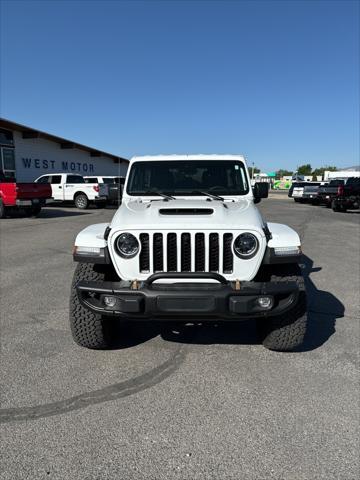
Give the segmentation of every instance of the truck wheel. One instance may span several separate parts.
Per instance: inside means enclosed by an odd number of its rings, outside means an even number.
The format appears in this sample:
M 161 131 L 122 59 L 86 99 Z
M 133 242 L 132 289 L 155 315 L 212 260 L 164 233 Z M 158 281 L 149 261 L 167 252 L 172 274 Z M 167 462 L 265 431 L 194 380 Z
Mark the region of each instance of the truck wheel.
M 262 336 L 262 342 L 265 347 L 271 350 L 280 351 L 291 351 L 302 345 L 305 336 L 307 325 L 307 309 L 306 294 L 304 282 L 299 266 L 295 265 L 290 268 L 285 264 L 280 271 L 275 275 L 270 276 L 272 281 L 283 282 L 296 282 L 299 287 L 299 294 L 298 301 L 290 311 L 276 317 L 269 317 L 261 320 L 260 329 Z
M 107 202 L 105 201 L 101 202 L 96 202 L 95 205 L 97 209 L 101 209 L 106 208 Z
M 111 319 L 102 315 L 93 313 L 89 310 L 84 308 L 80 302 L 76 290 L 76 285 L 80 280 L 95 281 L 103 281 L 105 278 L 105 273 L 100 270 L 99 266 L 89 263 L 78 263 L 74 273 L 71 289 L 70 304 L 70 325 L 73 338 L 78 345 L 88 348 L 95 349 L 105 349 L 110 347 L 110 327 Z
M 334 200 L 333 199 L 331 206 L 333 211 L 336 212 L 346 212 L 346 207 L 336 204 L 338 203 Z
M 89 204 L 89 202 L 87 196 L 84 194 L 78 194 L 75 198 L 74 200 L 75 204 L 76 207 L 80 209 L 87 209 Z
M 6 216 L 6 208 L 3 203 L 1 199 L 0 202 L 0 219 L 5 218 Z
M 30 209 L 30 214 L 32 217 L 36 217 L 40 214 L 42 206 L 41 208 L 41 206 L 37 206 Z

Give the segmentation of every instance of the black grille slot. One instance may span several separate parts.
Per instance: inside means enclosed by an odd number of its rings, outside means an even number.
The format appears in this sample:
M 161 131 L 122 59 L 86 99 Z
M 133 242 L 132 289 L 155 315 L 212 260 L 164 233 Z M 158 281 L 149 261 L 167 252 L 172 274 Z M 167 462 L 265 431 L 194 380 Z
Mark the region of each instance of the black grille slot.
M 155 233 L 153 237 L 153 256 L 154 272 L 159 272 L 163 271 L 163 235 L 160 233 Z
M 141 247 L 140 258 L 139 256 L 140 270 L 142 272 L 148 272 L 150 271 L 149 244 L 149 234 L 142 233 L 139 238 L 140 238 Z
M 177 271 L 177 237 L 176 233 L 169 233 L 167 236 L 167 269 L 169 272 L 173 271 Z
M 195 238 L 195 271 L 197 271 L 201 272 L 205 271 L 205 238 L 203 233 L 196 233 Z
M 183 233 L 181 236 L 181 271 L 185 271 L 186 272 L 191 271 L 191 241 L 190 234 L 188 233 Z
M 232 243 L 232 239 L 233 237 L 231 233 L 227 233 L 223 235 L 223 273 L 227 274 L 232 273 L 233 269 L 233 255 L 231 247 Z
M 211 233 L 209 237 L 209 270 L 213 272 L 218 272 L 219 268 L 219 237 L 217 233 Z

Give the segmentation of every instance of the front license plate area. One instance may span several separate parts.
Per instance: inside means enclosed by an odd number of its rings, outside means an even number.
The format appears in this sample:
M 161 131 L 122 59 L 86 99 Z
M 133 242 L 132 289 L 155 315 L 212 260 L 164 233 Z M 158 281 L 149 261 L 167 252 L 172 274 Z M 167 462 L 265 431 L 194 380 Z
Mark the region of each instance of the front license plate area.
M 158 310 L 166 313 L 191 312 L 198 312 L 207 313 L 215 311 L 215 299 L 212 297 L 190 298 L 188 297 L 173 297 L 169 296 L 163 297 L 161 296 L 157 298 L 157 306 Z

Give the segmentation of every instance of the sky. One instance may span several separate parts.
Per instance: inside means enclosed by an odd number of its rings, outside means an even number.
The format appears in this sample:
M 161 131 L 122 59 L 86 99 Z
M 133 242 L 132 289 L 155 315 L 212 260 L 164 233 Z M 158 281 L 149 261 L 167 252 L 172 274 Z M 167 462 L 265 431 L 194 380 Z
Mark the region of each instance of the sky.
M 266 172 L 283 168 L 294 170 L 299 164 L 310 163 L 314 168 L 325 165 L 350 166 L 359 164 L 359 2 L 350 0 L 260 1 L 139 1 L 1 0 L 0 91 L 0 116 L 75 141 L 128 158 L 134 155 L 177 153 L 239 153 Z

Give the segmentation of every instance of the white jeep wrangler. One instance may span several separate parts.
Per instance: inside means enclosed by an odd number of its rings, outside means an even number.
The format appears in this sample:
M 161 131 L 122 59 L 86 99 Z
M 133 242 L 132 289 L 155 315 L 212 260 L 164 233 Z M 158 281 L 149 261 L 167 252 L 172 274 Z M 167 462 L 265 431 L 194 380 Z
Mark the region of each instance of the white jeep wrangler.
M 125 184 L 122 203 L 111 222 L 92 225 L 80 232 L 75 240 L 74 259 L 78 263 L 73 279 L 70 304 L 70 322 L 74 340 L 80 345 L 90 348 L 107 348 L 113 344 L 112 327 L 116 321 L 163 321 L 196 323 L 255 319 L 259 324 L 263 345 L 270 349 L 282 351 L 293 350 L 302 344 L 306 329 L 306 296 L 303 278 L 298 263 L 301 257 L 300 239 L 295 231 L 284 225 L 265 222 L 255 204 L 268 196 L 268 184 L 260 183 L 251 188 L 248 171 L 243 155 L 171 155 L 136 157 L 131 160 Z

